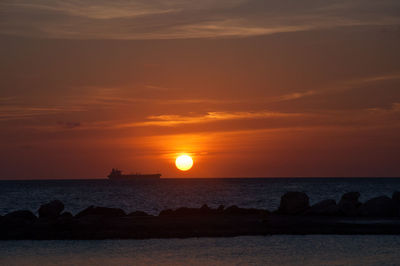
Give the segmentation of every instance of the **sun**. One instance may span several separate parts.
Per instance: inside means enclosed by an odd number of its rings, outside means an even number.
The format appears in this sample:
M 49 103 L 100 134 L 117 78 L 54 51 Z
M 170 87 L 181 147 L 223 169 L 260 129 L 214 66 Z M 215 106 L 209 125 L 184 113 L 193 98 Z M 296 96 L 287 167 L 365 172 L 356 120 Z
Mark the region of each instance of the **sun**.
M 175 164 L 178 169 L 182 171 L 186 171 L 192 168 L 193 164 L 193 159 L 188 155 L 181 155 L 177 157 L 175 161 Z

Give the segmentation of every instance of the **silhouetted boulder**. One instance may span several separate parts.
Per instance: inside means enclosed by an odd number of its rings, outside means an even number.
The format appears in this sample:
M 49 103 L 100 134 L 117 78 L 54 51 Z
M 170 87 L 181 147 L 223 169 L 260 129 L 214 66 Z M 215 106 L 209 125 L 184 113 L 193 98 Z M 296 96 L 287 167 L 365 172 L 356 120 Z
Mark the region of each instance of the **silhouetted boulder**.
M 135 211 L 130 213 L 126 216 L 131 217 L 144 217 L 151 216 L 145 212 L 141 211 Z
M 306 211 L 309 207 L 309 198 L 306 193 L 300 192 L 286 192 L 281 198 L 280 205 L 278 211 L 278 213 L 287 214 L 300 214 Z
M 73 218 L 73 215 L 69 212 L 63 212 L 59 217 L 60 219 L 64 219 Z
M 399 191 L 395 191 L 392 195 L 392 199 L 398 203 L 400 203 L 400 192 Z
M 38 211 L 40 219 L 41 218 L 57 218 L 64 209 L 64 205 L 61 201 L 57 200 L 54 200 L 50 202 L 42 205 L 41 205 Z
M 205 204 L 201 206 L 200 209 L 201 212 L 208 213 L 214 211 L 206 204 Z
M 238 206 L 234 205 L 228 207 L 224 210 L 224 214 L 238 214 L 240 208 Z
M 269 211 L 264 210 L 249 208 L 250 209 L 244 208 L 240 208 L 236 206 L 231 206 L 225 209 L 223 205 L 222 205 L 215 209 L 208 207 L 206 204 L 199 208 L 192 208 L 182 207 L 175 210 L 168 209 L 160 212 L 159 216 L 200 216 L 219 215 L 226 214 L 231 215 L 235 215 L 258 214 L 265 214 Z
M 159 214 L 159 216 L 169 216 L 174 214 L 174 211 L 171 209 L 165 209 L 167 210 L 162 210 Z
M 160 216 L 172 215 L 177 216 L 184 216 L 209 215 L 218 213 L 216 209 L 213 209 L 209 208 L 206 204 L 199 208 L 194 208 L 182 207 L 178 208 L 175 210 L 168 209 L 160 212 Z
M 396 216 L 398 212 L 398 208 L 394 200 L 386 196 L 382 196 L 380 197 L 376 197 L 369 200 L 362 205 L 359 209 L 359 215 L 363 216 L 376 217 L 391 217 Z
M 10 225 L 19 226 L 28 225 L 34 223 L 37 219 L 37 218 L 31 211 L 27 210 L 18 210 L 20 211 L 16 211 L 6 214 L 3 218 L 3 224 Z
M 220 213 L 222 213 L 224 211 L 225 207 L 224 205 L 219 205 L 218 209 L 217 207 L 217 212 Z
M 227 208 L 223 211 L 224 214 L 229 215 L 260 215 L 267 214 L 270 213 L 266 210 L 251 208 L 239 208 L 238 206 L 234 205 Z
M 310 215 L 315 215 L 332 216 L 336 216 L 340 214 L 339 208 L 335 200 L 331 199 L 327 199 L 319 202 L 311 206 L 305 213 L 305 214 Z
M 81 218 L 87 216 L 99 216 L 105 218 L 110 218 L 126 216 L 126 213 L 121 209 L 117 208 L 99 207 L 91 206 L 75 215 L 76 218 Z
M 348 216 L 354 216 L 358 215 L 358 209 L 361 205 L 361 202 L 359 202 L 360 193 L 358 192 L 349 192 L 344 194 L 339 202 L 338 206 L 342 214 Z
M 357 202 L 360 196 L 360 193 L 358 192 L 348 192 L 344 194 L 343 194 L 341 199 L 343 200 L 347 200 L 355 202 Z
M 181 208 L 176 209 L 174 212 L 174 214 L 180 216 L 195 215 L 199 214 L 199 210 L 194 208 L 181 207 Z

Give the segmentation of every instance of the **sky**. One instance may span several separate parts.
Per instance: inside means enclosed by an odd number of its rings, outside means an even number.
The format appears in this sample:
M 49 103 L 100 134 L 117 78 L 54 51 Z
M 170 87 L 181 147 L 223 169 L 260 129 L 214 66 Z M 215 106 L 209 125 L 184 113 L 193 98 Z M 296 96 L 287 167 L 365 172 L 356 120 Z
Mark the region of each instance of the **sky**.
M 332 0 L 287 0 L 283 1 L 257 0 L 171 0 L 112 0 L 1 0 L 0 5 L 0 179 L 81 178 L 104 178 L 113 166 L 129 172 L 159 173 L 166 177 L 312 177 L 400 176 L 400 2 L 396 0 Z M 194 167 L 185 173 L 177 170 L 174 164 L 175 157 L 183 153 L 192 155 Z

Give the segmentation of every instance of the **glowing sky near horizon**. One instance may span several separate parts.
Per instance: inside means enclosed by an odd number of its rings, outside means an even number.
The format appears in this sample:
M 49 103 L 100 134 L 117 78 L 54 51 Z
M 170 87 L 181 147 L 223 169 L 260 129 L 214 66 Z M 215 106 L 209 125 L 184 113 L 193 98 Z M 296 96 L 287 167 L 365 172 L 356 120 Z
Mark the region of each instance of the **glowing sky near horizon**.
M 135 172 L 160 172 L 166 177 L 341 176 L 400 176 L 400 50 L 400 2 L 392 0 L 323 1 L 319 0 L 286 1 L 228 0 L 184 1 L 179 0 L 113 1 L 5 0 L 0 2 L 0 178 L 81 178 L 104 177 L 112 167 Z M 173 160 L 184 151 L 196 157 L 196 167 L 186 172 L 177 171 Z

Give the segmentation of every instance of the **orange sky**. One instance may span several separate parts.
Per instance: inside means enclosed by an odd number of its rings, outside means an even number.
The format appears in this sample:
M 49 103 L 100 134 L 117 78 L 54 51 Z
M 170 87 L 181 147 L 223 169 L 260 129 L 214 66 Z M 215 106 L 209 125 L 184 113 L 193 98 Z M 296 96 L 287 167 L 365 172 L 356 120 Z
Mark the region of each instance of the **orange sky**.
M 0 59 L 0 179 L 61 178 L 103 178 L 113 166 L 132 172 L 160 172 L 166 177 L 372 176 L 400 176 L 400 138 L 400 3 L 396 1 L 290 1 L 283 3 L 250 0 L 224 1 L 112 1 L 16 1 L 0 2 Z M 179 172 L 174 165 L 175 157 L 181 153 L 191 154 L 196 164 L 189 172 Z

